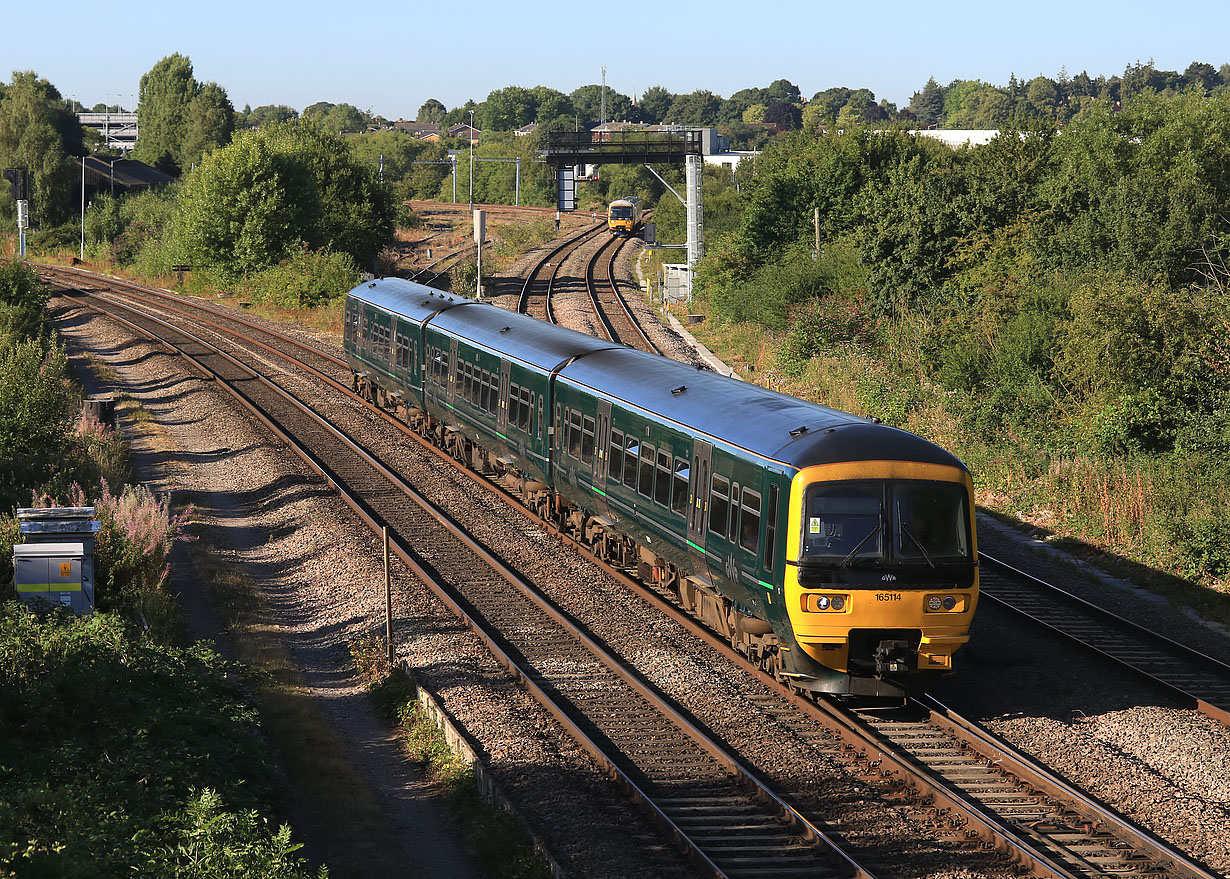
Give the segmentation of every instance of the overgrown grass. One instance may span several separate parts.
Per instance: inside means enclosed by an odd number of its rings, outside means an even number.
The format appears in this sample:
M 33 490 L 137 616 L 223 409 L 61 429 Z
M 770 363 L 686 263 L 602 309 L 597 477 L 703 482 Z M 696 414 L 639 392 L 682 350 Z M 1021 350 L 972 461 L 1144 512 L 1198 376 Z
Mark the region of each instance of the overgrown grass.
M 388 666 L 383 640 L 370 635 L 352 642 L 351 652 L 357 668 L 368 679 L 374 701 L 383 715 L 396 724 L 407 752 L 443 790 L 448 811 L 461 825 L 467 844 L 475 854 L 485 875 L 497 879 L 549 879 L 551 872 L 512 814 L 488 805 L 479 796 L 473 769 L 450 748 L 444 735 L 417 701 L 417 685 L 403 669 Z

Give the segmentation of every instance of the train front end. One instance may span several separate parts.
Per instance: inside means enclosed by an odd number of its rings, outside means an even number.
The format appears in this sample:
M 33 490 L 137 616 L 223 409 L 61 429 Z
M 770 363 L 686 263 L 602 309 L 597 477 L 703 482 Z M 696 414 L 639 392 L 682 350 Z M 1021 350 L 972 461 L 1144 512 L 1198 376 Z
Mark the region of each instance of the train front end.
M 792 481 L 784 596 L 793 632 L 792 661 L 800 685 L 819 691 L 859 696 L 898 697 L 922 674 L 951 672 L 954 652 L 966 642 L 979 595 L 972 481 L 964 467 L 913 461 L 866 461 L 816 465 L 799 470 Z
M 621 200 L 610 203 L 608 214 L 608 227 L 610 232 L 617 235 L 632 235 L 637 223 L 637 213 L 636 206 L 628 200 Z

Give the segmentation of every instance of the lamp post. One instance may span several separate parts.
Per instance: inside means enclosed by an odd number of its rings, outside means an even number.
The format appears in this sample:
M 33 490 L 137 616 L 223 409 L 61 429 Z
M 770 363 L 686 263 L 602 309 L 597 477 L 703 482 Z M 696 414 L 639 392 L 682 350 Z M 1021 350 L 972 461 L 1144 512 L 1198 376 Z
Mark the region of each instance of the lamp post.
M 469 111 L 471 121 L 469 137 L 470 141 L 470 155 L 469 188 L 470 192 L 469 199 L 469 206 L 472 212 L 474 206 L 473 197 L 474 148 L 474 109 Z

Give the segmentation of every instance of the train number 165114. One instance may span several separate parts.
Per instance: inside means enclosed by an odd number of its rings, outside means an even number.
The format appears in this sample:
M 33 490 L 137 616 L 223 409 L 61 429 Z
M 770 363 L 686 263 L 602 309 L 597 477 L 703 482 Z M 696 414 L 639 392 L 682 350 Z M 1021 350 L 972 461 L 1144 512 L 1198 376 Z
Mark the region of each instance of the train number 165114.
M 886 592 L 884 593 L 876 593 L 876 599 L 879 601 L 902 601 L 902 593 Z

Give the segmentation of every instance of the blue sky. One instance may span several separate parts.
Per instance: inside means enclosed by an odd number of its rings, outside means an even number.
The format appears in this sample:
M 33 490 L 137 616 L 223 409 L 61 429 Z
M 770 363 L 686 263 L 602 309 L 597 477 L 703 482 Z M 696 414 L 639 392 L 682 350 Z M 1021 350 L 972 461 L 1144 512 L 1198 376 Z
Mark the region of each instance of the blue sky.
M 182 7 L 134 0 L 123 5 L 23 0 L 5 6 L 0 46 L 0 79 L 7 81 L 12 70 L 34 70 L 68 96 L 89 105 L 101 102 L 135 105 L 141 75 L 174 51 L 190 57 L 197 81 L 216 81 L 236 105 L 286 104 L 299 109 L 316 101 L 345 102 L 390 118 L 414 118 L 419 106 L 432 96 L 451 108 L 507 85 L 545 85 L 566 93 L 599 80 L 605 64 L 608 86 L 629 96 L 659 84 L 678 94 L 705 88 L 722 96 L 784 78 L 798 85 L 805 97 L 832 86 L 866 87 L 903 108 L 932 75 L 941 85 L 962 77 L 1005 85 L 1011 73 L 1025 79 L 1087 70 L 1091 76 L 1121 74 L 1128 63 L 1153 61 L 1158 68 L 1182 70 L 1195 59 L 1219 67 L 1230 60 L 1230 3 L 1100 3 L 1035 0 L 1031 3 L 833 2 L 620 4 L 443 0 L 397 4 L 352 0 L 348 3 L 215 1 Z

